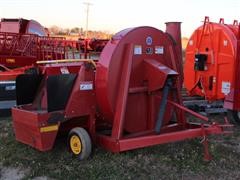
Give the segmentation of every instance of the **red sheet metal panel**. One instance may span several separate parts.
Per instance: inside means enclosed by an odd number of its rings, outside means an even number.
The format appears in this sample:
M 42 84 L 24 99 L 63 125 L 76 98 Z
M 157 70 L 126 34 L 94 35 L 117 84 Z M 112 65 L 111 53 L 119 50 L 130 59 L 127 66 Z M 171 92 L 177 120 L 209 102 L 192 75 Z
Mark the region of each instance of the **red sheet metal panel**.
M 41 151 L 45 151 L 49 150 L 53 147 L 58 130 L 58 124 L 47 125 L 47 121 L 48 119 L 50 114 L 45 111 L 33 111 L 32 109 L 28 109 L 25 105 L 23 108 L 24 109 L 14 108 L 12 110 L 13 123 L 15 135 L 17 140 L 25 144 L 27 144 Z

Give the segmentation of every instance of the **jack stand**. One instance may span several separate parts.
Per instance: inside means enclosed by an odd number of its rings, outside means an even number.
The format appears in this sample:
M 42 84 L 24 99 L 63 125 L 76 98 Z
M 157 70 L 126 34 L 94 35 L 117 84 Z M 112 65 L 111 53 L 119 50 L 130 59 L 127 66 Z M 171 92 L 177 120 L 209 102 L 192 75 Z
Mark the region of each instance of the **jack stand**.
M 203 143 L 204 149 L 204 161 L 208 161 L 207 162 L 213 159 L 212 158 L 212 157 L 209 151 L 208 140 L 208 138 L 207 138 L 205 130 L 203 125 L 202 123 L 202 127 L 203 139 L 201 141 L 202 145 Z

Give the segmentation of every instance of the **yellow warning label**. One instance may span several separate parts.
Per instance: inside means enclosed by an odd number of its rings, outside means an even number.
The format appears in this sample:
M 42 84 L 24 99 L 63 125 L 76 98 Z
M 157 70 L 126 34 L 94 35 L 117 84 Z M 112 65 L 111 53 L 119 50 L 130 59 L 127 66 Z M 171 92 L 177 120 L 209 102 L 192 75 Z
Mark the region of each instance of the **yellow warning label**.
M 58 129 L 58 125 L 53 125 L 51 126 L 41 127 L 40 130 L 41 133 L 46 132 L 57 131 Z
M 9 59 L 11 58 L 5 60 L 7 61 L 5 62 L 10 63 L 15 63 L 15 59 Z

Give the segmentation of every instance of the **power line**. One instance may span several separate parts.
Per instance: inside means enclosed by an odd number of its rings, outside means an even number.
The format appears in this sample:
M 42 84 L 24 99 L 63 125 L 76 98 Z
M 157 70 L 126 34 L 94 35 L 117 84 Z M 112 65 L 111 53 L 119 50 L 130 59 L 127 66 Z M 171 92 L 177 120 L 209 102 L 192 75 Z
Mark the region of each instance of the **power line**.
M 88 2 L 85 2 L 82 4 L 86 5 L 86 25 L 85 34 L 85 38 L 88 38 L 88 30 L 89 16 L 89 9 L 91 8 L 89 8 L 92 4 Z

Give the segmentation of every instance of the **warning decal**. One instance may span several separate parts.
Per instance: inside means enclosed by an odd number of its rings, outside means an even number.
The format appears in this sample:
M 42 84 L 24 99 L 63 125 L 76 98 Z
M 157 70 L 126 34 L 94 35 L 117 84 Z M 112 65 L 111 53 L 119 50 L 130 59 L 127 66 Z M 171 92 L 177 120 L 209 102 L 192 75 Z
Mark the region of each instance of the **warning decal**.
M 222 88 L 221 92 L 226 95 L 230 93 L 230 89 L 231 83 L 230 82 L 226 82 L 222 81 Z
M 135 45 L 134 48 L 134 55 L 141 55 L 142 53 L 142 46 L 140 45 Z
M 156 46 L 155 49 L 155 54 L 164 54 L 164 47 L 162 46 Z
M 93 90 L 93 83 L 91 82 L 83 82 L 85 83 L 81 83 L 80 86 L 80 90 Z

